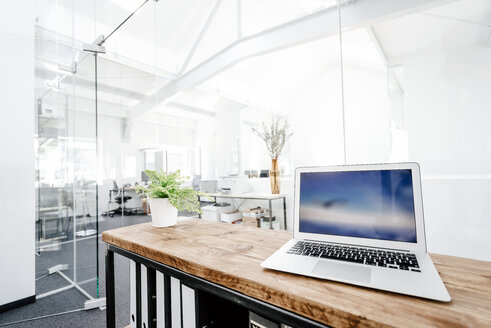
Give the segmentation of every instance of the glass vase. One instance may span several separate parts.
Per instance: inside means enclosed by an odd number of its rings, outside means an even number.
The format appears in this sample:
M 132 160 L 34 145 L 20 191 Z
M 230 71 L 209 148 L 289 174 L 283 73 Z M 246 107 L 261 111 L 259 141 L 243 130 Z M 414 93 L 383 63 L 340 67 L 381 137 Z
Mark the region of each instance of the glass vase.
M 270 177 L 271 190 L 272 194 L 279 194 L 280 192 L 280 170 L 278 162 L 278 161 L 277 157 L 276 159 L 272 159 L 272 164 L 271 169 L 269 173 Z

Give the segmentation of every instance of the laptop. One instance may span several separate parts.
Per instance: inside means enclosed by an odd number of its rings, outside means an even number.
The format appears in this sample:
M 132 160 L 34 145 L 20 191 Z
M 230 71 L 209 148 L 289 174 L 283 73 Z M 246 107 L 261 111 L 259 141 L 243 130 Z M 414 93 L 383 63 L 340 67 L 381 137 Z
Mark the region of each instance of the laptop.
M 398 163 L 396 164 L 352 165 L 328 167 L 311 167 L 297 168 L 295 174 L 294 227 L 293 238 L 262 263 L 262 267 L 297 274 L 325 279 L 409 295 L 447 302 L 451 299 L 426 249 L 419 164 L 415 163 Z

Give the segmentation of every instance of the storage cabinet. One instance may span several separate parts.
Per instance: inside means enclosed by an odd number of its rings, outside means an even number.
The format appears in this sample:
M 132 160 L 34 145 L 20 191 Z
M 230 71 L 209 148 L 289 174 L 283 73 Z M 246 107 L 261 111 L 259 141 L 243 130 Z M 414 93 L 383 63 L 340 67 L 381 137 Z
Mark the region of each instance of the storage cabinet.
M 197 287 L 188 286 L 169 272 L 165 268 L 155 269 L 139 262 L 135 259 L 130 259 L 130 315 L 129 319 L 131 328 L 168 328 L 227 328 L 231 327 L 242 328 L 252 327 L 250 323 L 250 317 L 255 318 L 259 315 L 250 312 L 247 308 L 235 302 L 206 291 Z M 252 322 L 260 322 L 259 328 L 280 327 L 279 323 L 274 325 L 264 325 L 265 321 L 257 320 Z M 111 251 L 121 252 L 115 249 Z
M 107 304 L 107 327 L 115 327 L 114 288 L 114 253 L 130 258 L 130 310 L 129 319 L 131 328 L 242 328 L 255 327 L 250 324 L 251 310 L 253 319 L 259 317 L 267 320 L 255 320 L 258 328 L 272 328 L 280 327 L 280 322 L 295 323 L 300 327 L 327 327 L 320 324 L 281 309 L 264 302 L 257 300 L 181 271 L 111 245 L 109 245 L 106 256 Z M 268 325 L 264 323 L 275 323 Z

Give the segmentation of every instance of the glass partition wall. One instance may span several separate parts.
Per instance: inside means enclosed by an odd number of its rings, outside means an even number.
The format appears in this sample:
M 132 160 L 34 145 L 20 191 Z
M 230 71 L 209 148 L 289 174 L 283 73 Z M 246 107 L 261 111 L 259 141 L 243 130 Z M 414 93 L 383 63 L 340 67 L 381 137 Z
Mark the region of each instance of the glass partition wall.
M 60 41 L 42 37 L 36 39 L 36 123 L 36 191 L 37 197 L 36 220 L 36 279 L 37 305 L 41 313 L 30 313 L 37 316 L 57 313 L 84 308 L 85 301 L 99 297 L 98 264 L 97 252 L 98 244 L 97 172 L 96 167 L 97 141 L 96 128 L 97 124 L 96 101 L 95 57 Z M 76 63 L 69 61 L 75 57 L 79 58 Z M 45 306 L 54 302 L 55 306 Z
M 124 71 L 135 79 L 139 73 L 128 66 L 122 66 L 117 62 L 97 57 L 98 45 L 103 43 L 115 28 L 141 5 L 111 10 L 114 4 L 109 1 L 82 4 L 69 1 L 39 0 L 38 17 L 36 28 L 36 126 L 36 188 L 37 194 L 36 229 L 36 284 L 37 302 L 27 308 L 22 308 L 5 320 L 26 319 L 104 306 L 103 298 L 99 303 L 89 302 L 103 297 L 103 281 L 99 279 L 104 275 L 103 256 L 100 234 L 105 230 L 149 220 L 146 215 L 136 220 L 123 221 L 126 215 L 135 214 L 126 199 L 137 198 L 125 195 L 127 185 L 116 177 L 136 176 L 136 158 L 132 157 L 137 150 L 125 152 L 124 147 L 111 141 L 124 135 L 122 131 L 121 119 L 126 113 L 123 109 L 137 92 L 126 86 L 125 94 L 115 74 Z M 101 20 L 95 20 L 96 14 L 110 12 L 112 16 Z M 91 22 L 96 23 L 89 29 L 79 29 Z M 97 32 L 103 32 L 106 36 L 97 37 Z M 108 178 L 114 178 L 109 185 L 105 184 Z M 114 21 L 119 21 L 113 27 L 107 28 Z

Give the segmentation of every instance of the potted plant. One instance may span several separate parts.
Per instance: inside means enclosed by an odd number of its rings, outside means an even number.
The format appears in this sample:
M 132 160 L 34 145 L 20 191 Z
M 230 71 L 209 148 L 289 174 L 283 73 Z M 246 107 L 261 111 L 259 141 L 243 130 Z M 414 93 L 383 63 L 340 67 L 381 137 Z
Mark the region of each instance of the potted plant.
M 282 123 L 282 119 L 278 116 L 274 116 L 270 126 L 267 126 L 263 121 L 261 130 L 253 128 L 252 129 L 265 143 L 272 160 L 272 164 L 270 172 L 270 181 L 272 194 L 280 194 L 280 171 L 278 159 L 288 138 L 293 134 L 289 132 L 289 125 L 286 119 Z
M 191 212 L 201 213 L 199 201 L 197 197 L 200 193 L 189 188 L 183 188 L 182 185 L 187 178 L 181 175 L 180 169 L 172 173 L 168 173 L 161 171 L 145 170 L 149 178 L 149 184 L 147 187 L 141 186 L 136 187 L 137 192 L 148 197 L 151 211 L 152 223 L 153 227 L 166 227 L 174 225 L 177 223 L 178 210 L 185 210 Z

